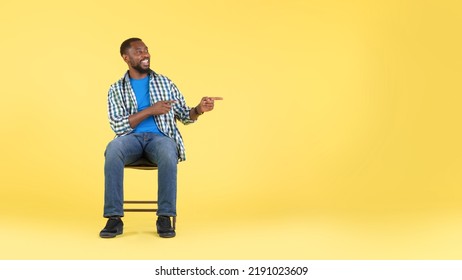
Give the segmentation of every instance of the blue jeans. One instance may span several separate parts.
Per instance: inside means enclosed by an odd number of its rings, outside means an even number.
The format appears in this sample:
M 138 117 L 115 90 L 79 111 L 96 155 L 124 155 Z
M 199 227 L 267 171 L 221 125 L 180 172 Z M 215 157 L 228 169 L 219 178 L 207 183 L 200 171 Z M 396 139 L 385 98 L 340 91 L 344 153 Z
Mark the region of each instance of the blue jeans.
M 123 184 L 124 166 L 134 162 L 141 157 L 145 157 L 158 165 L 158 216 L 176 216 L 177 176 L 177 172 L 178 154 L 176 142 L 172 139 L 163 135 L 152 133 L 134 133 L 116 138 L 109 143 L 105 152 L 105 164 L 104 168 L 105 182 L 105 192 L 104 217 L 117 216 L 124 216 L 123 207 Z

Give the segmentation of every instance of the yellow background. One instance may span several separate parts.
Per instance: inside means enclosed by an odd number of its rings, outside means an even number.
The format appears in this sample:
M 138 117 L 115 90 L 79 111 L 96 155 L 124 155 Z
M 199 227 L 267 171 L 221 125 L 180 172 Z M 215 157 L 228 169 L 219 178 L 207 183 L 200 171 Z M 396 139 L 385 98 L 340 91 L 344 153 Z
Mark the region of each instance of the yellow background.
M 458 1 L 334 1 L 242 1 L 58 1 L 2 1 L 0 8 L 1 91 L 0 114 L 1 130 L 0 259 L 460 259 L 462 255 L 462 149 L 461 144 L 462 4 Z M 205 114 L 197 124 L 180 127 L 186 143 L 188 161 L 179 164 L 178 230 L 176 238 L 165 240 L 156 236 L 153 214 L 126 213 L 124 235 L 111 240 L 99 239 L 98 234 L 106 222 L 102 217 L 104 148 L 114 135 L 107 122 L 106 101 L 109 85 L 119 79 L 127 69 L 118 52 L 121 41 L 132 36 L 141 37 L 150 48 L 152 69 L 173 79 L 191 106 L 196 105 L 202 96 L 223 96 L 215 111 Z M 149 172 L 126 171 L 126 197 L 135 199 L 155 196 L 156 176 Z

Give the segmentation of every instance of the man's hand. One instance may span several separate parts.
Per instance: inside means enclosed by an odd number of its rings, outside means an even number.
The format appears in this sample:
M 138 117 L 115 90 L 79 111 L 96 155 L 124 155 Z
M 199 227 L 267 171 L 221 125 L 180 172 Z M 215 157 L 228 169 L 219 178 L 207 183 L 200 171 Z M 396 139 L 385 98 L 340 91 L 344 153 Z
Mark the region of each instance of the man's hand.
M 223 100 L 223 98 L 221 97 L 203 97 L 200 102 L 198 106 L 196 107 L 197 113 L 201 114 L 205 112 L 209 112 L 209 111 L 213 110 L 214 106 L 214 101 L 217 100 Z
M 149 113 L 152 115 L 160 115 L 168 113 L 171 109 L 172 105 L 175 101 L 176 100 L 167 100 L 163 101 L 160 101 L 153 104 L 149 109 Z

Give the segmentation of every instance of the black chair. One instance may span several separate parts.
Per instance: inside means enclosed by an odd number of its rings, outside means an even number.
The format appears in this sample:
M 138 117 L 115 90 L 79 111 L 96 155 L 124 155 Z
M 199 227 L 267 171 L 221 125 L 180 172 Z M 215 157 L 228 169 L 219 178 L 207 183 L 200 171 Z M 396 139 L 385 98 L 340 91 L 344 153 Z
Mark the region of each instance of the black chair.
M 158 201 L 142 200 L 124 200 L 124 212 L 157 212 L 157 208 L 125 208 L 125 205 L 136 204 L 149 205 L 154 204 L 158 204 Z M 147 159 L 143 157 L 133 163 L 124 166 L 128 169 L 147 170 L 157 170 L 157 166 L 156 164 L 151 162 Z M 173 217 L 173 229 L 175 229 L 176 221 L 176 217 Z

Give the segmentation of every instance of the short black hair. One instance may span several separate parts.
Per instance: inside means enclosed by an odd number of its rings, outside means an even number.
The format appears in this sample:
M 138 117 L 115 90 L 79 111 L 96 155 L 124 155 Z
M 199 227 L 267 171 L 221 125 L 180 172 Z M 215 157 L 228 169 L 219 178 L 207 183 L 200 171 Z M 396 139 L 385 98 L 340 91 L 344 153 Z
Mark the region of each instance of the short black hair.
M 134 37 L 132 38 L 127 39 L 121 44 L 120 49 L 120 53 L 122 57 L 126 52 L 129 48 L 130 50 L 131 44 L 132 42 L 141 41 L 143 41 L 139 38 L 136 38 Z

